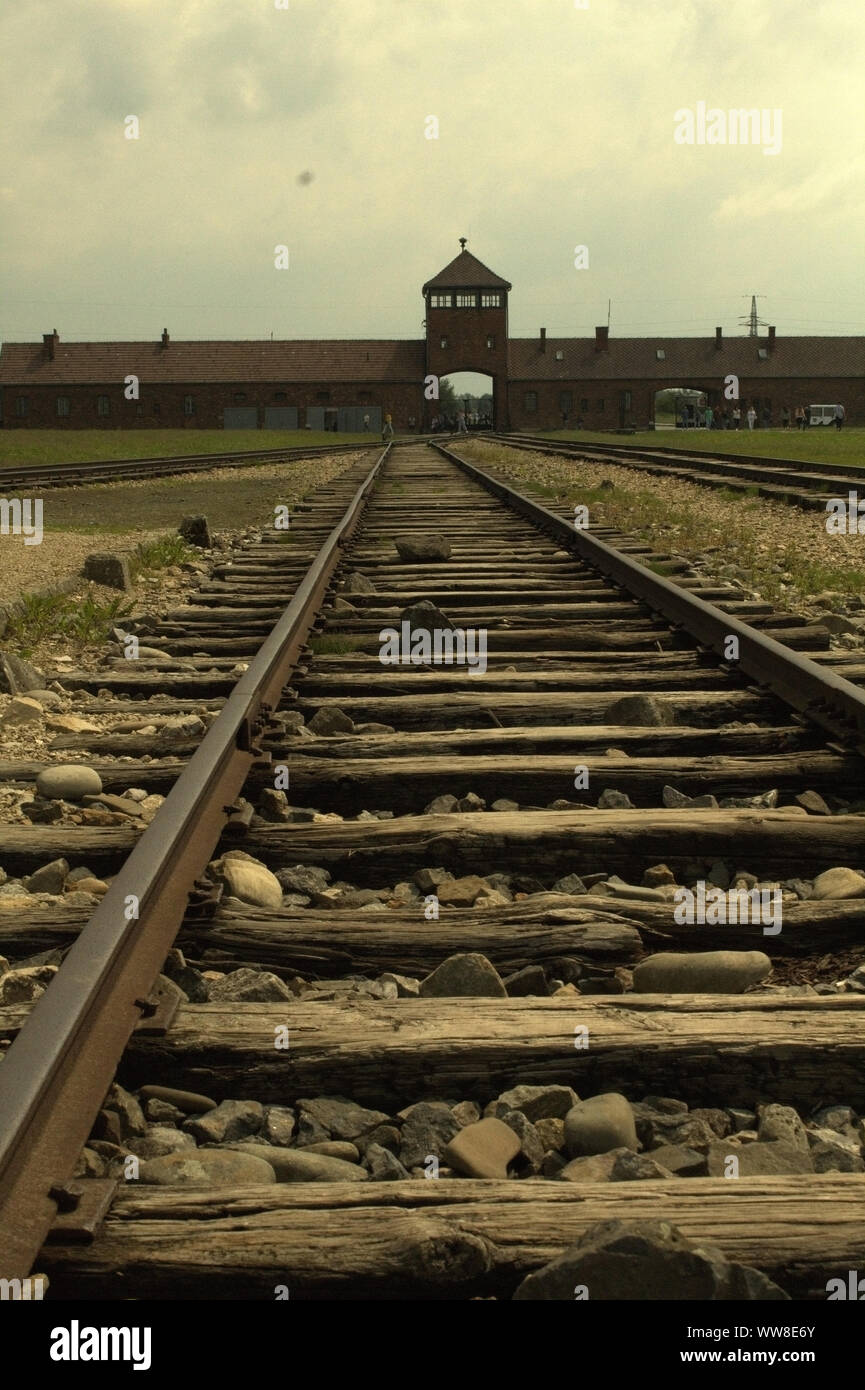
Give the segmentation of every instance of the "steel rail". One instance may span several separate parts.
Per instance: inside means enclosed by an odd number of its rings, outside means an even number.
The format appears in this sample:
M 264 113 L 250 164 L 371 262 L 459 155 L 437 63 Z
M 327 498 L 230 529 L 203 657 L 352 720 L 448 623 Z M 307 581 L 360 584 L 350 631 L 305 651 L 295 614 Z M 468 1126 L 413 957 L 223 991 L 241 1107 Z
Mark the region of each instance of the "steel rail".
M 25 486 L 62 486 L 64 482 L 76 483 L 99 482 L 121 477 L 153 477 L 189 471 L 203 471 L 211 468 L 252 466 L 270 461 L 294 461 L 298 459 L 367 450 L 376 447 L 372 437 L 369 443 L 350 443 L 307 447 L 299 446 L 267 450 L 227 452 L 195 455 L 159 456 L 150 458 L 99 460 L 78 463 L 67 462 L 39 465 L 0 465 L 0 487 L 6 489 Z
M 772 468 L 786 469 L 799 476 L 811 471 L 843 479 L 849 472 L 852 480 L 864 481 L 862 475 L 857 475 L 840 465 L 822 461 L 802 460 L 756 455 L 729 453 L 712 450 L 689 450 L 684 447 L 680 449 L 658 445 L 641 445 L 622 443 L 606 443 L 588 440 L 584 443 L 577 439 L 554 439 L 543 436 L 508 432 L 491 432 L 480 437 L 495 439 L 500 442 L 523 447 L 535 446 L 558 451 L 607 452 L 614 457 L 628 456 L 638 459 L 647 456 L 658 456 L 661 461 L 693 463 L 714 461 L 755 466 L 766 465 Z
M 857 686 L 652 571 L 620 551 L 554 513 L 441 445 L 431 445 L 489 491 L 538 524 L 548 534 L 569 547 L 628 593 L 644 602 L 652 613 L 692 636 L 702 646 L 714 652 L 730 671 L 741 670 L 756 683 L 859 753 L 865 754 L 865 692 Z M 725 652 L 730 636 L 738 638 L 739 652 L 737 661 L 728 659 Z
M 643 446 L 612 445 L 549 440 L 534 436 L 497 434 L 491 437 L 509 447 L 573 461 L 588 460 L 615 464 L 716 489 L 746 487 L 758 495 L 809 510 L 824 512 L 830 495 L 845 497 L 851 488 L 865 489 L 865 476 L 835 465 L 805 463 L 798 469 L 794 461 L 707 452 L 700 453 Z
M 146 1000 L 185 915 L 189 892 L 210 858 L 252 764 L 265 757 L 256 746 L 303 649 L 347 540 L 354 532 L 377 475 L 389 451 L 388 444 L 356 492 L 341 520 L 334 526 L 281 618 L 274 626 L 152 822 L 139 841 L 0 1064 L 0 1276 L 26 1277 L 64 1199 L 64 1191 L 131 1033 L 150 1008 Z

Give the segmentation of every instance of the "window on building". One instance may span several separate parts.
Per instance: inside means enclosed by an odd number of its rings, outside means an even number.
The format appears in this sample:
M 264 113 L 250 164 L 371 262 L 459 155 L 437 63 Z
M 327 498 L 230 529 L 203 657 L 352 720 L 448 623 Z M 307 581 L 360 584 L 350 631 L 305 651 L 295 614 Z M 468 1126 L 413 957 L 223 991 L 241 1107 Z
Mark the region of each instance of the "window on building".
M 581 398 L 580 403 L 580 409 L 582 413 L 586 413 L 589 407 L 588 398 Z
M 247 397 L 246 392 L 235 392 L 233 396 L 234 402 L 237 403 L 246 401 Z
M 287 397 L 287 393 L 284 391 L 276 391 L 273 397 L 275 401 L 282 402 L 286 401 Z
M 448 345 L 448 339 L 445 335 L 440 338 L 440 345 L 441 349 L 447 349 Z
M 557 350 L 555 356 L 557 361 L 562 361 L 564 355 L 562 350 Z
M 191 416 L 195 414 L 194 403 L 194 399 L 192 395 L 185 395 L 184 400 L 184 416 Z
M 597 410 L 602 414 L 605 410 L 605 400 L 602 398 L 597 401 Z
M 632 396 L 630 391 L 625 391 L 623 394 L 623 405 L 626 410 L 631 410 Z
M 573 403 L 573 396 L 571 391 L 562 391 L 559 395 L 559 409 L 561 413 L 568 414 L 571 412 Z
M 432 293 L 430 296 L 430 308 L 452 308 L 453 298 L 450 293 Z
M 372 400 L 372 394 L 368 391 L 359 391 L 359 404 L 369 404 Z
M 70 413 L 70 401 L 68 397 L 62 396 L 58 396 L 56 402 L 56 412 L 58 417 L 68 417 Z
M 109 416 L 110 410 L 110 406 L 109 397 L 106 395 L 99 395 L 97 398 L 97 412 L 100 417 L 105 417 Z
M 494 349 L 495 345 L 495 339 L 493 335 L 488 335 L 486 341 L 486 345 L 488 349 Z
M 501 294 L 497 292 L 488 292 L 481 295 L 481 305 L 485 308 L 501 308 Z
M 153 415 L 161 415 L 161 406 L 158 401 L 154 401 L 152 405 L 152 411 Z
M 665 349 L 656 349 L 656 360 L 665 360 Z
M 15 402 L 15 412 L 16 416 L 21 417 L 27 416 L 29 409 L 29 398 L 25 396 L 18 396 Z
M 322 402 L 328 402 L 330 399 L 330 392 L 331 391 L 327 390 L 316 392 L 316 397 L 317 401 Z
M 524 407 L 527 412 L 533 412 L 537 410 L 537 393 L 533 391 L 526 391 L 524 398 Z
M 463 292 L 456 295 L 456 306 L 459 308 L 476 307 L 477 299 L 476 294 Z

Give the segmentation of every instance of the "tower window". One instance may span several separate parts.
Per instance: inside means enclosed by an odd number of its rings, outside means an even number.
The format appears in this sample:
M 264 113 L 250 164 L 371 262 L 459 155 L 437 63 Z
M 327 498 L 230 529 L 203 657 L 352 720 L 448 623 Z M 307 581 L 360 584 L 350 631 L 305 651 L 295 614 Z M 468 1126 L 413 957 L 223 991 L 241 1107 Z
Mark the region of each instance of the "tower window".
M 449 293 L 431 293 L 430 298 L 430 308 L 451 308 L 453 304 L 453 296 Z
M 555 355 L 557 361 L 562 361 L 564 355 L 562 350 L 557 350 Z
M 665 360 L 665 349 L 656 349 L 656 360 Z
M 461 308 L 476 307 L 477 301 L 477 296 L 473 293 L 458 293 L 456 296 L 456 307 Z
M 495 345 L 495 339 L 493 335 L 488 335 L 486 341 L 486 345 L 488 349 L 494 349 Z
M 501 308 L 501 294 L 497 292 L 492 293 L 482 293 L 481 298 L 481 306 L 484 308 Z
M 440 338 L 440 345 L 441 349 L 447 349 L 448 345 L 448 339 L 445 335 Z

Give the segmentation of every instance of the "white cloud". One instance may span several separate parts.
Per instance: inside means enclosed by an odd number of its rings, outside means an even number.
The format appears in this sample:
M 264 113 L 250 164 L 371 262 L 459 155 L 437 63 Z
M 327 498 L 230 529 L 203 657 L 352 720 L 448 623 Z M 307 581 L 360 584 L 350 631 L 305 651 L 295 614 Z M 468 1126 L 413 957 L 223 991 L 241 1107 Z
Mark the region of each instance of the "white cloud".
M 835 305 L 840 320 L 865 309 L 855 234 L 861 157 L 857 55 L 863 44 L 858 0 L 826 0 L 818 26 L 796 0 L 682 0 L 664 7 L 600 0 L 581 12 L 568 0 L 439 0 L 293 0 L 287 12 L 264 0 L 31 0 L 0 13 L 0 41 L 28 81 L 0 92 L 0 136 L 5 144 L 3 336 L 37 338 L 50 318 L 65 336 L 135 337 L 169 326 L 173 336 L 420 335 L 421 284 L 454 254 L 463 233 L 478 256 L 513 281 L 511 331 L 589 332 L 612 297 L 615 317 L 674 332 L 677 320 L 696 332 L 753 281 L 773 297 L 780 332 L 789 288 Z M 672 113 L 699 100 L 723 107 L 783 107 L 785 147 L 770 161 L 759 150 L 676 146 Z M 291 271 L 273 271 L 273 245 L 290 245 Z M 590 271 L 573 270 L 573 246 L 590 245 Z M 140 115 L 141 140 L 123 139 L 123 117 Z M 424 120 L 431 112 L 440 119 L 440 140 L 424 140 Z

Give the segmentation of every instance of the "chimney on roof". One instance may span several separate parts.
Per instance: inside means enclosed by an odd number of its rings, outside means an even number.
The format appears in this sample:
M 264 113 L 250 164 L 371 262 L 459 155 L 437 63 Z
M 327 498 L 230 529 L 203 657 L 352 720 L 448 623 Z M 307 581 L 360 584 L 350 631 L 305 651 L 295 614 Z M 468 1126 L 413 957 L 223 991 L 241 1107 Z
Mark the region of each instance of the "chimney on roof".
M 56 347 L 59 342 L 59 336 L 55 328 L 51 334 L 43 334 L 43 344 L 46 355 L 49 360 L 55 360 Z
M 609 345 L 609 325 L 595 326 L 595 348 L 597 352 L 607 350 Z
M 541 353 L 546 351 L 546 327 L 540 327 L 540 342 L 539 344 Z
M 775 326 L 768 326 L 768 348 L 769 352 L 773 352 L 775 350 L 776 342 L 776 330 Z
M 161 337 L 162 348 L 163 350 L 167 349 L 170 340 L 167 328 L 164 328 Z
M 722 326 L 716 326 L 715 331 L 715 349 L 718 351 L 722 350 L 723 346 L 722 331 Z

